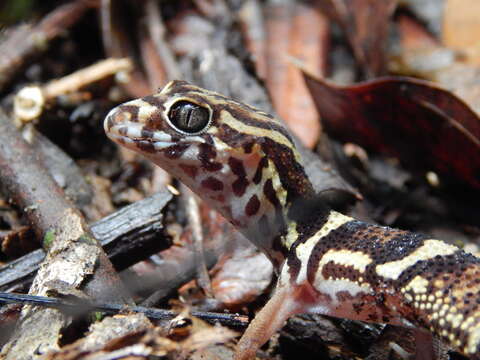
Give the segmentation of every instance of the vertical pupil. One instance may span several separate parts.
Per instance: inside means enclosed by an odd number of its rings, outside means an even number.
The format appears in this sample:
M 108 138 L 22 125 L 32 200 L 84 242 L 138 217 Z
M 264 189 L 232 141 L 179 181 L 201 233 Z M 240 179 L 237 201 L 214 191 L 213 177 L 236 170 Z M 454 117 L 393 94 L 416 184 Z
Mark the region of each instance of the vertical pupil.
M 174 127 L 184 132 L 190 133 L 194 133 L 198 132 L 202 130 L 208 125 L 209 121 L 209 111 L 205 108 L 196 104 L 186 101 L 179 101 L 172 106 L 169 113 L 169 118 Z

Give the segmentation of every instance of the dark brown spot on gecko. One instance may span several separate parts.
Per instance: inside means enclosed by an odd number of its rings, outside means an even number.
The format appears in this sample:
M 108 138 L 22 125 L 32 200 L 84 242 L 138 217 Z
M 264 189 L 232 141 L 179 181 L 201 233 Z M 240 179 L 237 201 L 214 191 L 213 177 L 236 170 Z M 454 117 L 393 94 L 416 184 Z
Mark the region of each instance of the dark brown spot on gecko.
M 268 200 L 275 208 L 279 208 L 281 205 L 277 197 L 277 195 L 274 188 L 273 189 L 273 184 L 272 179 L 268 179 L 265 183 L 263 189 L 264 194 L 265 196 Z
M 242 197 L 245 192 L 249 184 L 247 179 L 245 178 L 239 178 L 233 182 L 232 185 L 232 190 L 234 194 L 238 197 Z
M 238 145 L 243 144 L 246 140 L 247 139 L 251 137 L 251 136 L 244 134 L 241 133 L 235 129 L 227 125 L 222 123 L 218 128 L 218 132 L 217 137 L 222 141 L 228 144 L 233 147 L 237 147 Z
M 154 146 L 150 141 L 145 141 L 141 140 L 135 142 L 136 146 L 142 150 L 143 151 L 148 153 L 152 153 L 156 152 L 156 150 Z
M 268 159 L 272 161 L 279 176 L 282 187 L 286 190 L 287 198 L 287 202 L 291 203 L 302 198 L 308 198 L 314 196 L 314 191 L 312 185 L 309 180 L 302 165 L 297 162 L 293 148 L 280 144 L 271 139 L 265 137 L 262 139 L 261 146 Z
M 214 191 L 222 191 L 224 187 L 222 182 L 219 180 L 213 177 L 208 177 L 201 182 L 201 186 L 207 189 Z
M 199 152 L 197 157 L 201 164 L 202 168 L 206 170 L 211 172 L 215 172 L 221 170 L 223 166 L 221 163 L 213 161 L 216 157 L 216 152 L 212 146 L 207 144 L 199 144 Z
M 294 284 L 296 280 L 301 268 L 301 261 L 298 257 L 296 253 L 296 247 L 300 244 L 299 242 L 295 242 L 291 247 L 287 258 L 288 271 L 290 275 L 291 282 Z
M 164 156 L 168 158 L 174 160 L 180 158 L 183 154 L 189 147 L 191 145 L 187 144 L 177 144 L 169 147 L 164 150 Z
M 268 167 L 268 160 L 266 157 L 262 157 L 259 162 L 255 173 L 252 179 L 253 183 L 258 185 L 261 181 L 262 179 L 263 169 Z
M 352 306 L 354 310 L 357 314 L 360 314 L 363 310 L 365 304 L 362 302 L 356 302 L 358 303 L 353 303 Z
M 260 202 L 257 196 L 257 195 L 254 194 L 249 200 L 246 205 L 245 208 L 245 214 L 250 217 L 256 214 L 258 211 L 260 207 Z
M 232 184 L 232 188 L 233 192 L 237 197 L 242 197 L 245 192 L 249 184 L 248 180 L 246 178 L 246 172 L 242 161 L 233 157 L 229 157 L 228 162 L 229 166 L 234 174 L 238 177 Z
M 336 297 L 339 302 L 345 302 L 354 299 L 354 298 L 350 293 L 350 292 L 343 290 L 336 292 Z
M 170 126 L 166 124 L 163 117 L 162 112 L 158 111 L 154 111 L 146 120 L 145 118 L 145 125 L 149 130 L 160 131 L 164 131 L 171 132 L 173 134 L 178 134 L 173 130 L 172 130 Z M 172 141 L 173 143 L 173 138 Z
M 246 172 L 242 161 L 238 159 L 233 157 L 229 157 L 228 162 L 229 166 L 234 174 L 239 177 L 246 177 Z
M 254 144 L 254 141 L 252 141 L 242 144 L 242 146 L 244 150 L 245 154 L 250 154 L 252 152 Z

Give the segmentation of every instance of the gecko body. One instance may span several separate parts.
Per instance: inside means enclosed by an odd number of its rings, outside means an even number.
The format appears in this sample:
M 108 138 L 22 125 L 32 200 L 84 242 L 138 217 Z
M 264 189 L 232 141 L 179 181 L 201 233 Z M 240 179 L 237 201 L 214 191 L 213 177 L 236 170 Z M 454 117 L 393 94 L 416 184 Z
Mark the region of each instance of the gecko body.
M 317 198 L 304 169 L 301 158 L 287 129 L 270 115 L 216 93 L 179 81 L 173 81 L 157 94 L 128 102 L 113 109 L 106 118 L 104 125 L 107 135 L 116 142 L 145 156 L 183 182 L 220 213 L 268 256 L 280 274 L 275 293 L 249 326 L 239 342 L 236 354 L 236 360 L 253 358 L 258 348 L 295 313 L 314 312 L 344 318 L 419 328 L 431 332 L 462 353 L 475 359 L 480 359 L 480 262 L 478 258 L 442 241 L 411 232 L 365 223 L 331 210 Z

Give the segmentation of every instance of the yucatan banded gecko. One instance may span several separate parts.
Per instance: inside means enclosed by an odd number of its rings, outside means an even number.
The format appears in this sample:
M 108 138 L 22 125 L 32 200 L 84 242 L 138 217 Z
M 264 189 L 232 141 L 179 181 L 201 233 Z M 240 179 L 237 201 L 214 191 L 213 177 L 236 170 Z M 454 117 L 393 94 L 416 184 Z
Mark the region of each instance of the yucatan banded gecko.
M 183 182 L 220 213 L 268 256 L 279 272 L 279 279 L 273 296 L 250 324 L 238 344 L 235 360 L 253 359 L 258 348 L 294 314 L 312 312 L 358 320 L 416 327 L 428 330 L 462 353 L 475 359 L 480 359 L 480 260 L 454 246 L 428 236 L 366 223 L 331 210 L 316 197 L 289 132 L 282 124 L 270 115 L 216 93 L 179 81 L 172 81 L 159 93 L 125 103 L 111 110 L 104 122 L 105 131 L 112 140 L 147 157 Z

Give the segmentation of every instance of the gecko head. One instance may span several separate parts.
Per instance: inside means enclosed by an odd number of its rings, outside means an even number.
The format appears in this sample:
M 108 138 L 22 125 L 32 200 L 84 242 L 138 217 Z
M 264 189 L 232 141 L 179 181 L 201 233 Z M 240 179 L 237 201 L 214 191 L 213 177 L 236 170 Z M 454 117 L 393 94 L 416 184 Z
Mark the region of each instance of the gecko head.
M 294 149 L 293 143 L 284 127 L 270 115 L 221 95 L 198 87 L 183 81 L 172 81 L 156 94 L 124 103 L 111 110 L 104 122 L 105 131 L 110 138 L 122 145 L 146 156 L 162 167 L 169 166 L 169 171 L 182 180 L 183 176 L 170 167 L 180 166 L 191 169 L 189 173 L 194 172 L 193 167 L 209 172 L 220 171 L 223 164 L 231 163 L 233 172 L 241 172 L 240 162 L 256 167 L 259 162 L 265 155 L 265 147 L 272 151 L 279 143 L 290 149 Z
M 156 94 L 127 102 L 120 105 L 111 110 L 104 120 L 104 127 L 107 135 L 113 140 L 128 148 L 146 155 L 153 154 L 158 157 L 165 153 L 172 152 L 172 148 L 178 148 L 183 145 L 206 142 L 201 135 L 205 133 L 211 125 L 213 112 L 212 108 L 196 99 L 189 96 L 188 92 L 182 89 L 182 84 L 189 85 L 183 82 L 175 81 L 169 83 L 162 91 Z

